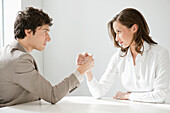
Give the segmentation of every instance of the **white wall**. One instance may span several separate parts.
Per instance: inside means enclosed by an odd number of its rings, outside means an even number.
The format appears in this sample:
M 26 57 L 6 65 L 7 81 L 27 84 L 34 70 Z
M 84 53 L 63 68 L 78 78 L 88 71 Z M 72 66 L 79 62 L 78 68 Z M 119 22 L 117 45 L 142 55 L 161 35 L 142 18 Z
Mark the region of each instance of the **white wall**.
M 21 10 L 21 0 L 17 0 L 13 1 L 14 0 L 10 1 L 12 0 L 4 0 L 4 45 L 6 45 L 10 43 L 14 40 L 14 24 L 17 12 L 20 10 Z
M 32 7 L 42 9 L 43 7 L 43 0 L 21 0 L 21 7 L 23 11 L 26 7 Z
M 43 1 L 41 0 L 21 0 L 21 6 L 22 10 L 25 10 L 26 7 L 32 7 L 40 9 L 44 8 L 43 7 Z M 43 62 L 43 54 L 45 53 L 41 52 L 37 51 L 38 50 L 34 50 L 31 52 L 31 56 L 32 54 L 35 59 L 38 65 L 39 71 L 43 76 L 43 72 L 44 74 L 43 70 L 44 70 L 43 67 L 44 69 L 43 65 L 44 67 Z
M 2 20 L 3 22 L 2 16 L 3 18 L 2 7 L 2 0 L 0 0 L 0 50 L 3 46 L 3 37 L 2 39 L 3 35 L 3 23 Z
M 52 84 L 56 84 L 66 77 L 76 68 L 75 63 L 76 57 L 80 52 L 86 51 L 94 54 L 95 62 L 95 66 L 93 70 L 95 77 L 99 80 L 104 72 L 111 57 L 115 50 L 112 43 L 109 38 L 107 31 L 107 23 L 119 12 L 123 9 L 127 7 L 132 7 L 138 9 L 144 16 L 148 23 L 151 30 L 151 35 L 155 41 L 164 46 L 170 51 L 170 44 L 169 46 L 170 38 L 169 34 L 170 16 L 170 0 L 43 0 L 43 8 L 54 20 L 50 35 L 51 35 L 52 41 L 48 44 L 44 53 L 44 75 Z M 90 95 L 90 94 L 86 85 L 86 79 L 80 88 L 73 93 L 73 95 Z M 107 96 L 112 96 L 119 90 L 123 90 L 118 79 L 115 83 L 111 90 L 108 92 Z

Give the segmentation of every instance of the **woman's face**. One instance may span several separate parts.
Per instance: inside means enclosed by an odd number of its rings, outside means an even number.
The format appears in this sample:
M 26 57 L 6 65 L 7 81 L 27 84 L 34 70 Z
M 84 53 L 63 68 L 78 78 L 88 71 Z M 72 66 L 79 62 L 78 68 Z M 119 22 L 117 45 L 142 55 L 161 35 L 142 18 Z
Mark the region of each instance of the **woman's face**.
M 118 41 L 119 45 L 123 47 L 124 48 L 128 48 L 126 47 L 130 46 L 131 43 L 133 38 L 134 33 L 133 26 L 130 28 L 128 28 L 120 23 L 119 21 L 115 21 L 113 24 L 113 28 L 115 33 L 116 33 L 116 41 Z

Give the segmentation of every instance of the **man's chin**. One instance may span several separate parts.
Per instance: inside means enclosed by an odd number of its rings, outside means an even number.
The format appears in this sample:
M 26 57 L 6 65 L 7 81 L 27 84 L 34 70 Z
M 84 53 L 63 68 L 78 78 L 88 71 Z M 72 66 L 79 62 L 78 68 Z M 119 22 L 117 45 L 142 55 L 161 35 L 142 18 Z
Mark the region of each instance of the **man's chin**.
M 44 51 L 45 48 L 44 48 L 39 51 Z
M 40 52 L 44 51 L 44 49 L 39 51 L 42 51 Z
M 41 48 L 39 49 L 35 49 L 38 51 L 44 51 L 45 48 Z

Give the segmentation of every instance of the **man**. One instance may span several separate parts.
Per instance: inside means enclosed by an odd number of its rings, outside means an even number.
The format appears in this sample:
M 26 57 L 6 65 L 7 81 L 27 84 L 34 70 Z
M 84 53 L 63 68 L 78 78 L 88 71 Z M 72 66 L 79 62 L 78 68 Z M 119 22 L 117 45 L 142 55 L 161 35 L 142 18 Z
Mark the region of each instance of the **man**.
M 48 102 L 54 104 L 63 98 L 64 96 L 72 91 L 79 86 L 80 83 L 83 79 L 83 74 L 87 71 L 91 69 L 94 65 L 92 56 L 88 57 L 86 63 L 82 65 L 78 65 L 76 71 L 72 73 L 69 77 L 65 79 L 57 85 L 53 86 L 38 72 L 38 68 L 34 59 L 29 53 L 34 49 L 41 51 L 43 51 L 46 45 L 51 39 L 48 33 L 50 31 L 49 28 L 53 24 L 51 23 L 52 19 L 48 15 L 41 10 L 33 8 L 34 7 L 30 7 L 25 10 L 19 12 L 14 25 L 14 29 L 15 41 L 5 47 L 0 53 L 0 107 L 13 105 L 33 101 L 43 99 Z

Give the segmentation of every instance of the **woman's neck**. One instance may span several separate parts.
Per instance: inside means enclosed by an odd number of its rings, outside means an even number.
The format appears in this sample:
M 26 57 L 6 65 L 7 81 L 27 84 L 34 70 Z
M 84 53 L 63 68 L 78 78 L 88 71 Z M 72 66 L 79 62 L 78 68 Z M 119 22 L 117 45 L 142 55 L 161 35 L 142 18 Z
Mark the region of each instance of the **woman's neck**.
M 135 62 L 136 57 L 138 54 L 138 53 L 135 49 L 135 42 L 133 42 L 130 46 L 130 51 L 132 55 L 134 65 L 136 65 L 136 60 Z
M 138 53 L 137 52 L 135 49 L 135 42 L 132 42 L 131 46 L 130 44 L 130 49 L 132 56 L 137 56 Z
M 130 46 L 130 51 L 132 55 L 134 63 L 135 66 L 136 64 L 135 60 L 138 54 L 138 53 L 135 48 L 135 42 L 134 40 Z M 142 42 L 143 43 L 144 43 L 143 39 Z M 141 47 L 138 49 L 141 49 L 142 45 Z

